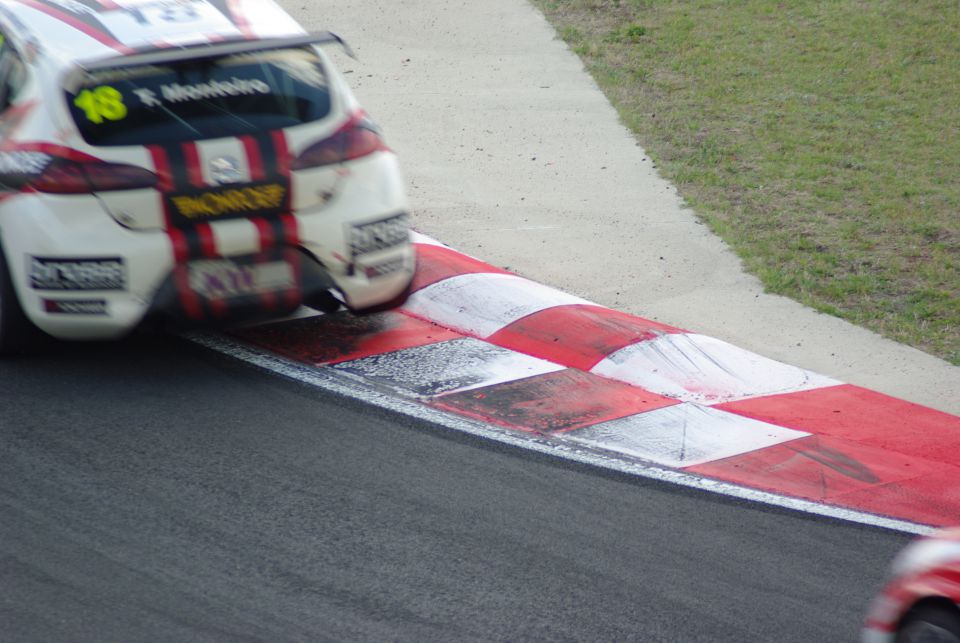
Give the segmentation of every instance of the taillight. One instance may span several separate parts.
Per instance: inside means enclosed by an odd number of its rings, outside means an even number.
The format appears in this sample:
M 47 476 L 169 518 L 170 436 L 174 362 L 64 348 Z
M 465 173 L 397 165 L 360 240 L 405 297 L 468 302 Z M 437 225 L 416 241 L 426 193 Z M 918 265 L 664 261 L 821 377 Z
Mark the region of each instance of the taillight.
M 43 192 L 61 194 L 73 194 L 155 187 L 159 178 L 148 170 L 137 166 L 99 161 L 78 161 L 59 157 L 53 159 L 44 169 L 40 175 L 29 182 L 29 188 Z
M 293 161 L 291 168 L 297 170 L 340 163 L 362 157 L 375 152 L 389 149 L 382 138 L 376 125 L 363 114 L 359 113 L 332 136 L 310 146 Z

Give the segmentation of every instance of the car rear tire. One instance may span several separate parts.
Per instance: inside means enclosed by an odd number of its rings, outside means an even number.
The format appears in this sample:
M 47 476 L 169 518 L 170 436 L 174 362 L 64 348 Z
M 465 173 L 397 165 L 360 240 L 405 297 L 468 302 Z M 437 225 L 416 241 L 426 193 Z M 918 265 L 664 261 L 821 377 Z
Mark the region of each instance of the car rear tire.
M 39 332 L 26 316 L 23 310 L 13 284 L 9 271 L 6 257 L 0 245 L 0 357 L 22 354 L 28 351 L 32 348 L 39 336 Z
M 896 643 L 960 643 L 960 609 L 943 605 L 924 605 L 910 612 L 898 630 L 896 638 Z

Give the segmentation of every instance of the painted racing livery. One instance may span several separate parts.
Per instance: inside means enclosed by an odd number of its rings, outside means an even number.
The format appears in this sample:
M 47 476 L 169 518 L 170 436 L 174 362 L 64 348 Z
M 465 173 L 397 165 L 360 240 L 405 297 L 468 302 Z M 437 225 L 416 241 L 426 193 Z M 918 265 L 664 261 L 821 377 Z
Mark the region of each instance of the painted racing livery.
M 379 309 L 401 303 L 412 279 L 415 260 L 409 238 L 406 199 L 396 157 L 357 102 L 322 46 L 344 43 L 329 31 L 310 35 L 270 0 L 0 0 L 0 353 L 15 352 L 38 328 L 59 338 L 114 338 L 154 320 L 194 324 L 220 324 L 289 314 L 304 303 L 326 311 L 344 305 L 355 311 Z
M 257 0 L 19 0 L 20 3 L 118 52 L 127 53 L 148 46 L 170 46 L 185 42 L 193 43 L 198 41 L 215 42 L 237 38 L 254 39 L 302 32 L 298 24 L 275 5 Z
M 946 528 L 916 540 L 903 549 L 892 562 L 889 581 L 871 603 L 862 634 L 864 643 L 955 643 L 960 641 L 960 528 Z

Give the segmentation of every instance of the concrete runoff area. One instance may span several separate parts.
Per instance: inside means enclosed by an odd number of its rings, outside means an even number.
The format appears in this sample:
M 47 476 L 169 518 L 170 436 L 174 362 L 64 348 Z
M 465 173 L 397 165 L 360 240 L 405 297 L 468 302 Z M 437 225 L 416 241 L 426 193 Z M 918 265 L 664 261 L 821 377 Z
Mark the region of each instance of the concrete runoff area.
M 765 294 L 758 280 L 744 272 L 737 256 L 702 224 L 652 163 L 579 62 L 537 10 L 523 0 L 409 0 L 391 3 L 319 1 L 308 3 L 281 2 L 308 29 L 331 29 L 346 38 L 358 55 L 356 62 L 339 53 L 334 56 L 366 109 L 384 127 L 389 143 L 400 155 L 408 183 L 414 227 L 454 247 L 529 278 L 610 307 L 728 341 L 768 357 L 950 413 L 960 414 L 960 368 L 780 296 Z

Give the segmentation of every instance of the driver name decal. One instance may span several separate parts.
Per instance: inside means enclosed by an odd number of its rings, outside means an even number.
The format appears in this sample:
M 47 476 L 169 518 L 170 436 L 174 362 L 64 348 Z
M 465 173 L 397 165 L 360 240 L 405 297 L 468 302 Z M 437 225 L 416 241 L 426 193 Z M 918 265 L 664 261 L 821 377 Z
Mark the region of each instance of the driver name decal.
M 216 80 L 191 84 L 181 84 L 177 83 L 165 84 L 159 87 L 160 93 L 148 88 L 137 88 L 132 91 L 144 106 L 151 107 L 158 107 L 165 103 L 177 103 L 229 97 L 271 94 L 271 87 L 265 82 L 258 79 L 242 79 L 234 77 L 229 80 L 220 81 Z

